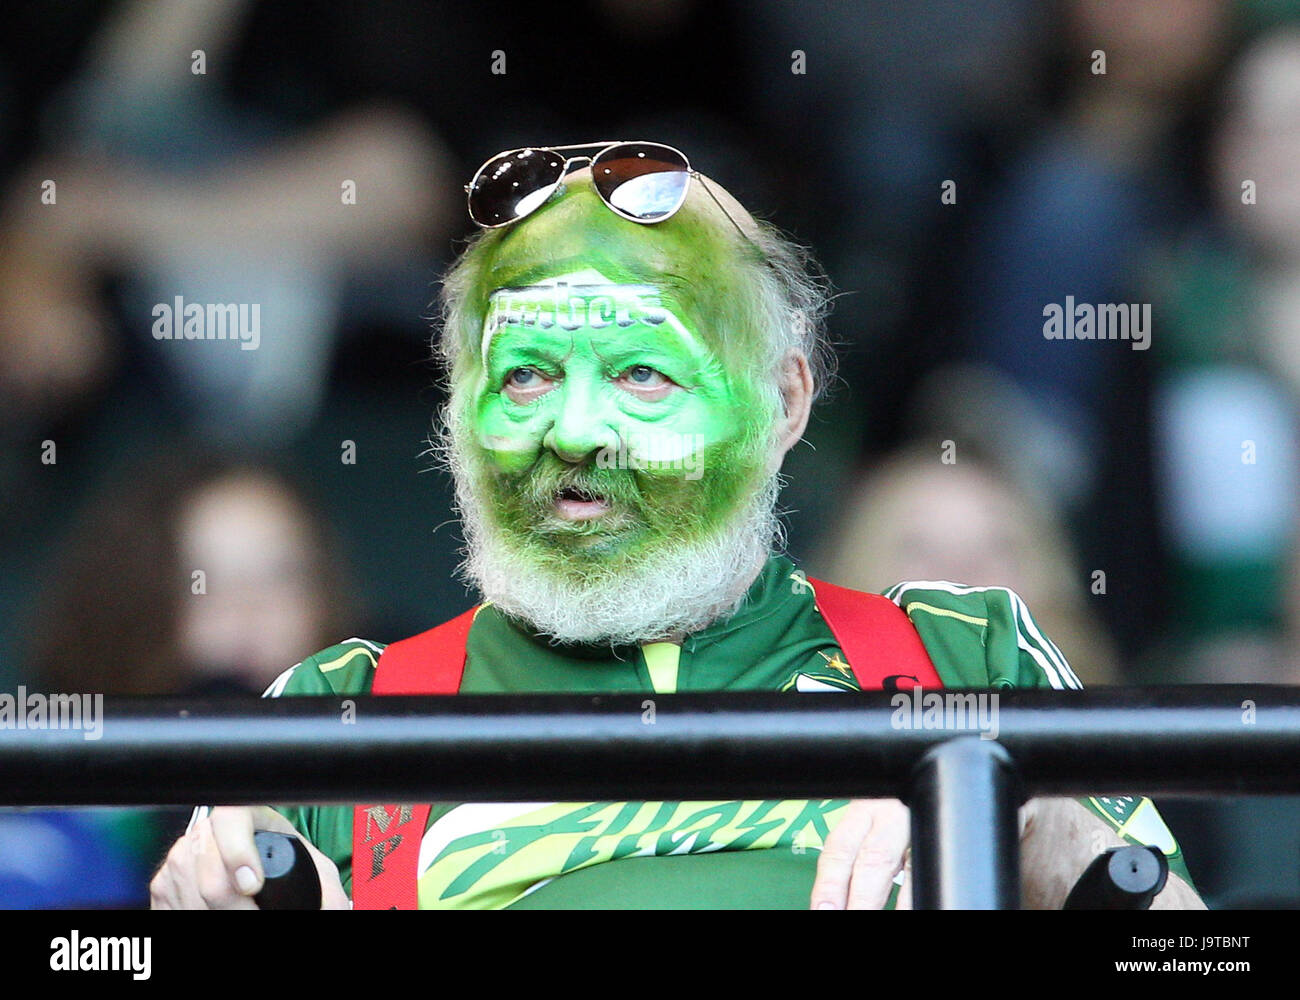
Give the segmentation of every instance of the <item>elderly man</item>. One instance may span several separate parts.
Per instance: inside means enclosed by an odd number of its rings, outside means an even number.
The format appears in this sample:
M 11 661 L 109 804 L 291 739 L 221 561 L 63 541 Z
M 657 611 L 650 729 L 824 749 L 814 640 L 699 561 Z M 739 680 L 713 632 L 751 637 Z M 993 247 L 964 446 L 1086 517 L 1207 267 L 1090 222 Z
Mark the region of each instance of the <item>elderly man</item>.
M 592 146 L 509 151 L 487 162 L 469 187 L 471 216 L 485 229 L 445 278 L 442 347 L 451 377 L 439 444 L 454 474 L 468 552 L 463 572 L 484 596 L 481 606 L 426 634 L 388 647 L 354 639 L 312 656 L 284 674 L 267 694 L 564 692 L 583 693 L 737 690 L 840 691 L 880 685 L 890 673 L 931 685 L 1078 687 L 1068 665 L 1011 591 L 940 583 L 900 584 L 885 599 L 810 581 L 774 548 L 781 531 L 775 511 L 782 457 L 801 437 L 830 358 L 820 331 L 825 297 L 797 250 L 688 165 L 682 153 L 656 143 L 603 143 Z M 469 907 L 906 907 L 910 902 L 907 811 L 893 801 L 450 803 L 414 806 L 224 808 L 197 817 L 151 884 L 155 907 L 251 907 L 263 878 L 251 835 L 255 827 L 298 833 L 310 843 L 328 906 Z M 1035 800 L 1021 812 L 1025 904 L 1056 907 L 1098 850 L 1141 835 L 1171 855 L 1172 874 L 1156 906 L 1199 906 L 1172 839 L 1146 800 Z

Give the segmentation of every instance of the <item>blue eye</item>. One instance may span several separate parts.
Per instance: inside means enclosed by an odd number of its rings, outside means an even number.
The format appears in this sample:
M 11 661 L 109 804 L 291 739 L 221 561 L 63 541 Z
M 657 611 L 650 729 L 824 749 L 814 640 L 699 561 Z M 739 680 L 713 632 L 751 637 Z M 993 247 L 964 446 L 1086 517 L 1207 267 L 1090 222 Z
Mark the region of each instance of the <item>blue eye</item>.
M 517 387 L 526 387 L 533 383 L 538 374 L 533 368 L 518 368 L 509 373 L 507 377 L 507 383 Z
M 642 365 L 638 365 L 629 369 L 627 373 L 628 379 L 639 384 L 649 384 L 653 382 L 656 377 L 662 378 L 658 372 L 648 366 Z

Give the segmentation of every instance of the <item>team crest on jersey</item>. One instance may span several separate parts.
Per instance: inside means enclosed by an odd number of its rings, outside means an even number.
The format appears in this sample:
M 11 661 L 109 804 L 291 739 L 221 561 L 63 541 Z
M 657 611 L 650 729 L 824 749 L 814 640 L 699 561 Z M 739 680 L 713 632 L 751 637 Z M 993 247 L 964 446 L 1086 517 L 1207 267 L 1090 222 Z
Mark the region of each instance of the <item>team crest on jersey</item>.
M 836 648 L 829 651 L 818 650 L 814 659 L 807 668 L 796 672 L 779 688 L 783 691 L 814 692 L 837 691 L 855 691 L 859 690 L 851 667 L 844 658 L 843 653 Z

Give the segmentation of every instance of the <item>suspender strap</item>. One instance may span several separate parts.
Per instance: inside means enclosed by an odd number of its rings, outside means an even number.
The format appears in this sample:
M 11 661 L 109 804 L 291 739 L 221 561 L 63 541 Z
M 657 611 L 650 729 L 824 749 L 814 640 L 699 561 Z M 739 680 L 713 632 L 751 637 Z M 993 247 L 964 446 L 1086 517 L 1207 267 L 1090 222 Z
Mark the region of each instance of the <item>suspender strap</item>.
M 417 909 L 418 867 L 420 845 L 431 809 L 430 805 L 372 804 L 355 806 L 353 825 L 353 897 L 355 909 Z M 477 607 L 433 629 L 387 646 L 380 655 L 372 688 L 372 694 L 454 694 L 458 691 L 465 663 L 467 639 Z
M 467 639 L 474 619 L 479 609 L 475 607 L 443 624 L 412 637 L 388 645 L 381 653 L 372 690 L 373 694 L 397 695 L 406 694 L 454 694 L 458 692 L 465 664 Z
M 884 596 L 859 592 L 810 578 L 818 608 L 848 660 L 859 686 L 864 690 L 911 688 L 915 686 L 937 688 L 943 685 L 914 626 L 900 607 Z
M 849 661 L 860 687 L 864 690 L 943 686 L 915 628 L 902 610 L 886 598 L 811 579 L 817 607 Z M 420 846 L 430 811 L 430 805 L 374 804 L 357 806 L 354 813 L 353 848 L 353 896 L 355 909 L 418 909 L 418 867 Z M 386 647 L 378 661 L 372 694 L 456 694 L 465 665 L 467 639 L 477 607 L 440 626 Z

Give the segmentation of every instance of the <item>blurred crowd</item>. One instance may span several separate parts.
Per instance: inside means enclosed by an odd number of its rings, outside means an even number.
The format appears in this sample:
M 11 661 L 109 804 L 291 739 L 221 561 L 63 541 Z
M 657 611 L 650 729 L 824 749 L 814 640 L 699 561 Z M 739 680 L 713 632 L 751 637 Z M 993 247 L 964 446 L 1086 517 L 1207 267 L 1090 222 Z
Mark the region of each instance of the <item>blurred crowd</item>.
M 814 248 L 840 293 L 829 325 L 841 352 L 840 378 L 787 467 L 790 551 L 815 575 L 871 591 L 908 578 L 1013 586 L 1088 684 L 1221 682 L 1300 683 L 1300 564 L 1296 544 L 1300 445 L 1300 0 L 915 0 L 907 5 L 766 0 L 599 0 L 521 5 L 500 0 L 121 0 L 68 0 L 10 11 L 0 61 L 0 687 L 116 693 L 258 692 L 288 664 L 352 634 L 393 641 L 454 616 L 470 599 L 452 577 L 459 546 L 448 481 L 426 455 L 430 421 L 442 398 L 428 352 L 437 275 L 470 231 L 461 187 L 488 155 L 519 146 L 637 137 L 671 143 L 752 209 Z M 148 872 L 185 816 L 173 811 L 0 812 L 0 906 L 144 905 Z M 1163 805 L 1210 905 L 1300 905 L 1300 807 L 1293 799 Z M 176 300 L 259 304 L 260 346 L 157 338 L 154 305 Z M 1044 310 L 1065 302 L 1149 306 L 1149 342 L 1048 338 Z

